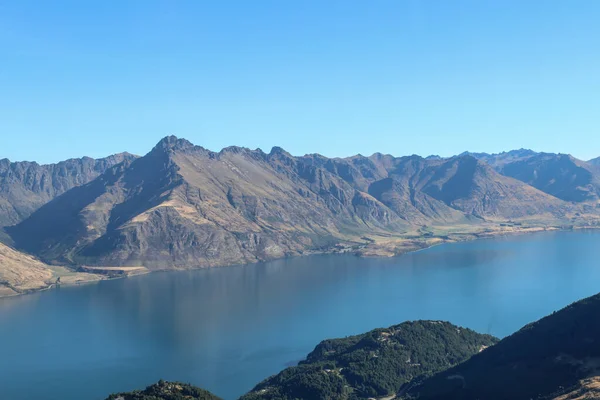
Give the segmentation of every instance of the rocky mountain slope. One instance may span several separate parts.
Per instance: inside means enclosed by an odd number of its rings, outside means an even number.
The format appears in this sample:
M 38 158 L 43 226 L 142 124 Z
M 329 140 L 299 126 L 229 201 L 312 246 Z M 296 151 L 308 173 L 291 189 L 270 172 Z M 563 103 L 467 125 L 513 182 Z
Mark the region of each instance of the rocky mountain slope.
M 0 227 L 12 225 L 21 222 L 40 207 L 59 195 L 75 187 L 86 183 L 96 178 L 109 168 L 125 160 L 130 160 L 135 157 L 127 153 L 123 153 L 96 160 L 91 158 L 72 159 L 55 164 L 41 165 L 34 162 L 11 162 L 6 159 L 0 160 Z
M 408 232 L 429 224 L 476 224 L 486 221 L 503 221 L 524 218 L 564 218 L 578 210 L 573 206 L 517 180 L 501 175 L 488 165 L 471 156 L 428 160 L 417 156 L 396 158 L 379 154 L 368 157 L 358 156 L 345 159 L 330 159 L 317 155 L 294 157 L 277 147 L 269 153 L 231 146 L 216 153 L 174 137 L 166 137 L 145 157 L 130 159 L 109 168 L 97 178 L 84 185 L 73 188 L 42 207 L 16 226 L 7 229 L 18 248 L 36 255 L 50 263 L 128 266 L 143 265 L 151 269 L 203 267 L 253 262 L 330 248 L 341 243 L 363 243 L 371 237 L 388 237 Z
M 600 168 L 567 155 L 561 154 L 546 154 L 542 153 L 524 160 L 504 165 L 499 172 L 503 174 L 520 180 L 547 193 L 563 200 L 576 202 L 595 201 L 600 200 Z
M 596 166 L 600 166 L 600 157 L 599 157 L 588 161 L 588 163 Z
M 566 154 L 538 153 L 528 150 L 522 149 L 498 154 L 473 153 L 473 156 L 485 162 L 491 166 L 498 172 L 506 176 L 517 179 L 553 196 L 566 201 L 575 202 L 597 202 L 600 198 L 600 167 L 594 164 L 594 160 L 585 162 Z
M 470 155 L 478 159 L 483 161 L 494 168 L 497 171 L 501 170 L 504 165 L 525 160 L 539 154 L 539 153 L 529 149 L 519 149 L 505 152 L 492 154 L 488 153 L 479 153 L 465 152 L 461 155 Z
M 299 366 L 288 368 L 258 384 L 251 392 L 241 398 L 243 400 L 344 399 L 366 399 L 394 395 L 403 384 L 415 378 L 433 374 L 463 361 L 487 347 L 496 343 L 498 339 L 444 322 L 436 321 L 417 321 L 404 323 L 384 329 L 377 329 L 367 333 L 342 339 L 327 340 L 318 345 Z
M 476 399 L 569 399 L 600 398 L 600 320 L 597 316 L 600 312 L 600 294 L 575 303 L 538 321 L 531 324 L 463 363 L 409 388 L 405 388 L 404 398 L 427 400 Z

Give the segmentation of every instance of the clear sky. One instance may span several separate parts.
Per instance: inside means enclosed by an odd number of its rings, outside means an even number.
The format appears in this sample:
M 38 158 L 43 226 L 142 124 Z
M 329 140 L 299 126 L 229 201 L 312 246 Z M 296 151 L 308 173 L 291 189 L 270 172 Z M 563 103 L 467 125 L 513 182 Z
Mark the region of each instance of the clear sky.
M 222 0 L 158 1 L 146 0 L 0 1 L 0 158 L 49 162 L 86 155 L 96 157 L 122 151 L 144 154 L 162 137 L 172 133 L 215 151 L 232 144 L 269 151 L 276 144 L 297 155 L 317 152 L 328 156 L 367 155 L 378 151 L 396 155 L 419 154 L 453 155 L 465 150 L 495 152 L 517 148 L 569 153 L 584 159 L 600 156 L 600 1 L 596 0 L 428 0 L 339 0 Z

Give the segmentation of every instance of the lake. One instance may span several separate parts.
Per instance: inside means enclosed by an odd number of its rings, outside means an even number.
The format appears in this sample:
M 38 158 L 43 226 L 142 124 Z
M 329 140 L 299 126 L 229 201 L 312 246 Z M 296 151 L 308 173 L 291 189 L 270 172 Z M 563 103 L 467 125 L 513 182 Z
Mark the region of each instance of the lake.
M 243 394 L 264 378 L 303 358 L 323 339 L 346 336 L 415 319 L 446 320 L 485 333 L 506 336 L 528 323 L 581 298 L 600 292 L 600 232 L 553 232 L 443 245 L 391 259 L 359 258 L 349 255 L 324 255 L 287 259 L 252 265 L 179 272 L 164 272 L 82 286 L 64 287 L 30 295 L 0 300 L 0 391 L 3 400 L 39 399 L 52 400 L 103 400 L 109 393 L 141 388 L 161 378 L 189 382 L 212 391 L 228 400 Z

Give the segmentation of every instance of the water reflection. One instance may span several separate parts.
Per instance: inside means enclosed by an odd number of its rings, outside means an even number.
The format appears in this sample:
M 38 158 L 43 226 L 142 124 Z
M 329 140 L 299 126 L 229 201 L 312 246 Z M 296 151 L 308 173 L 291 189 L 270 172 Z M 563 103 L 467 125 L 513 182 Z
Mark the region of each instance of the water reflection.
M 579 232 L 542 234 L 446 245 L 392 259 L 362 259 L 347 255 L 306 257 L 240 267 L 154 274 L 78 287 L 68 287 L 24 297 L 0 300 L 0 341 L 12 344 L 4 348 L 0 371 L 0 385 L 7 398 L 18 400 L 36 396 L 47 399 L 103 399 L 108 392 L 142 386 L 160 378 L 189 381 L 207 388 L 230 400 L 250 388 L 261 379 L 302 358 L 323 338 L 349 335 L 411 319 L 444 319 L 485 332 L 502 336 L 510 333 L 526 323 L 582 297 L 600 291 L 597 263 L 600 234 Z M 32 388 L 25 395 L 22 387 Z

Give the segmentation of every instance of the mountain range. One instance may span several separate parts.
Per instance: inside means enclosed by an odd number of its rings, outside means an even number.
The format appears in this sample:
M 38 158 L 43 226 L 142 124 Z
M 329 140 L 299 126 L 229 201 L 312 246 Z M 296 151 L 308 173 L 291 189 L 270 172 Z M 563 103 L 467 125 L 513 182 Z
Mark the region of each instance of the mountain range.
M 501 174 L 517 179 L 560 199 L 574 202 L 597 201 L 600 197 L 600 172 L 599 159 L 595 159 L 588 162 L 584 162 L 566 154 L 538 153 L 528 150 L 521 149 L 504 153 L 491 155 L 482 153 L 472 155 L 477 158 L 486 162 Z
M 72 159 L 55 164 L 41 165 L 34 162 L 11 162 L 7 159 L 0 160 L 0 226 L 8 226 L 21 222 L 46 203 L 65 192 L 75 187 L 88 183 L 102 174 L 109 168 L 124 161 L 132 159 L 136 157 L 127 153 L 121 153 L 97 160 L 87 157 L 79 159 Z
M 567 155 L 519 150 L 501 154 L 465 153 L 451 158 L 410 156 L 398 157 L 377 153 L 368 157 L 329 158 L 316 154 L 295 157 L 276 146 L 269 153 L 235 146 L 214 152 L 173 136 L 162 139 L 146 156 L 139 157 L 124 153 L 97 160 L 87 158 L 70 160 L 52 165 L 0 160 L 0 242 L 24 257 L 33 256 L 47 265 L 58 265 L 81 271 L 106 271 L 114 268 L 135 267 L 149 270 L 209 267 L 248 263 L 315 252 L 350 251 L 360 254 L 393 255 L 443 241 L 460 240 L 479 235 L 576 226 L 597 226 L 600 218 L 600 169 L 595 162 L 584 162 Z M 15 287 L 4 271 L 0 252 L 0 283 Z M 49 285 L 58 278 L 54 270 L 45 283 Z

